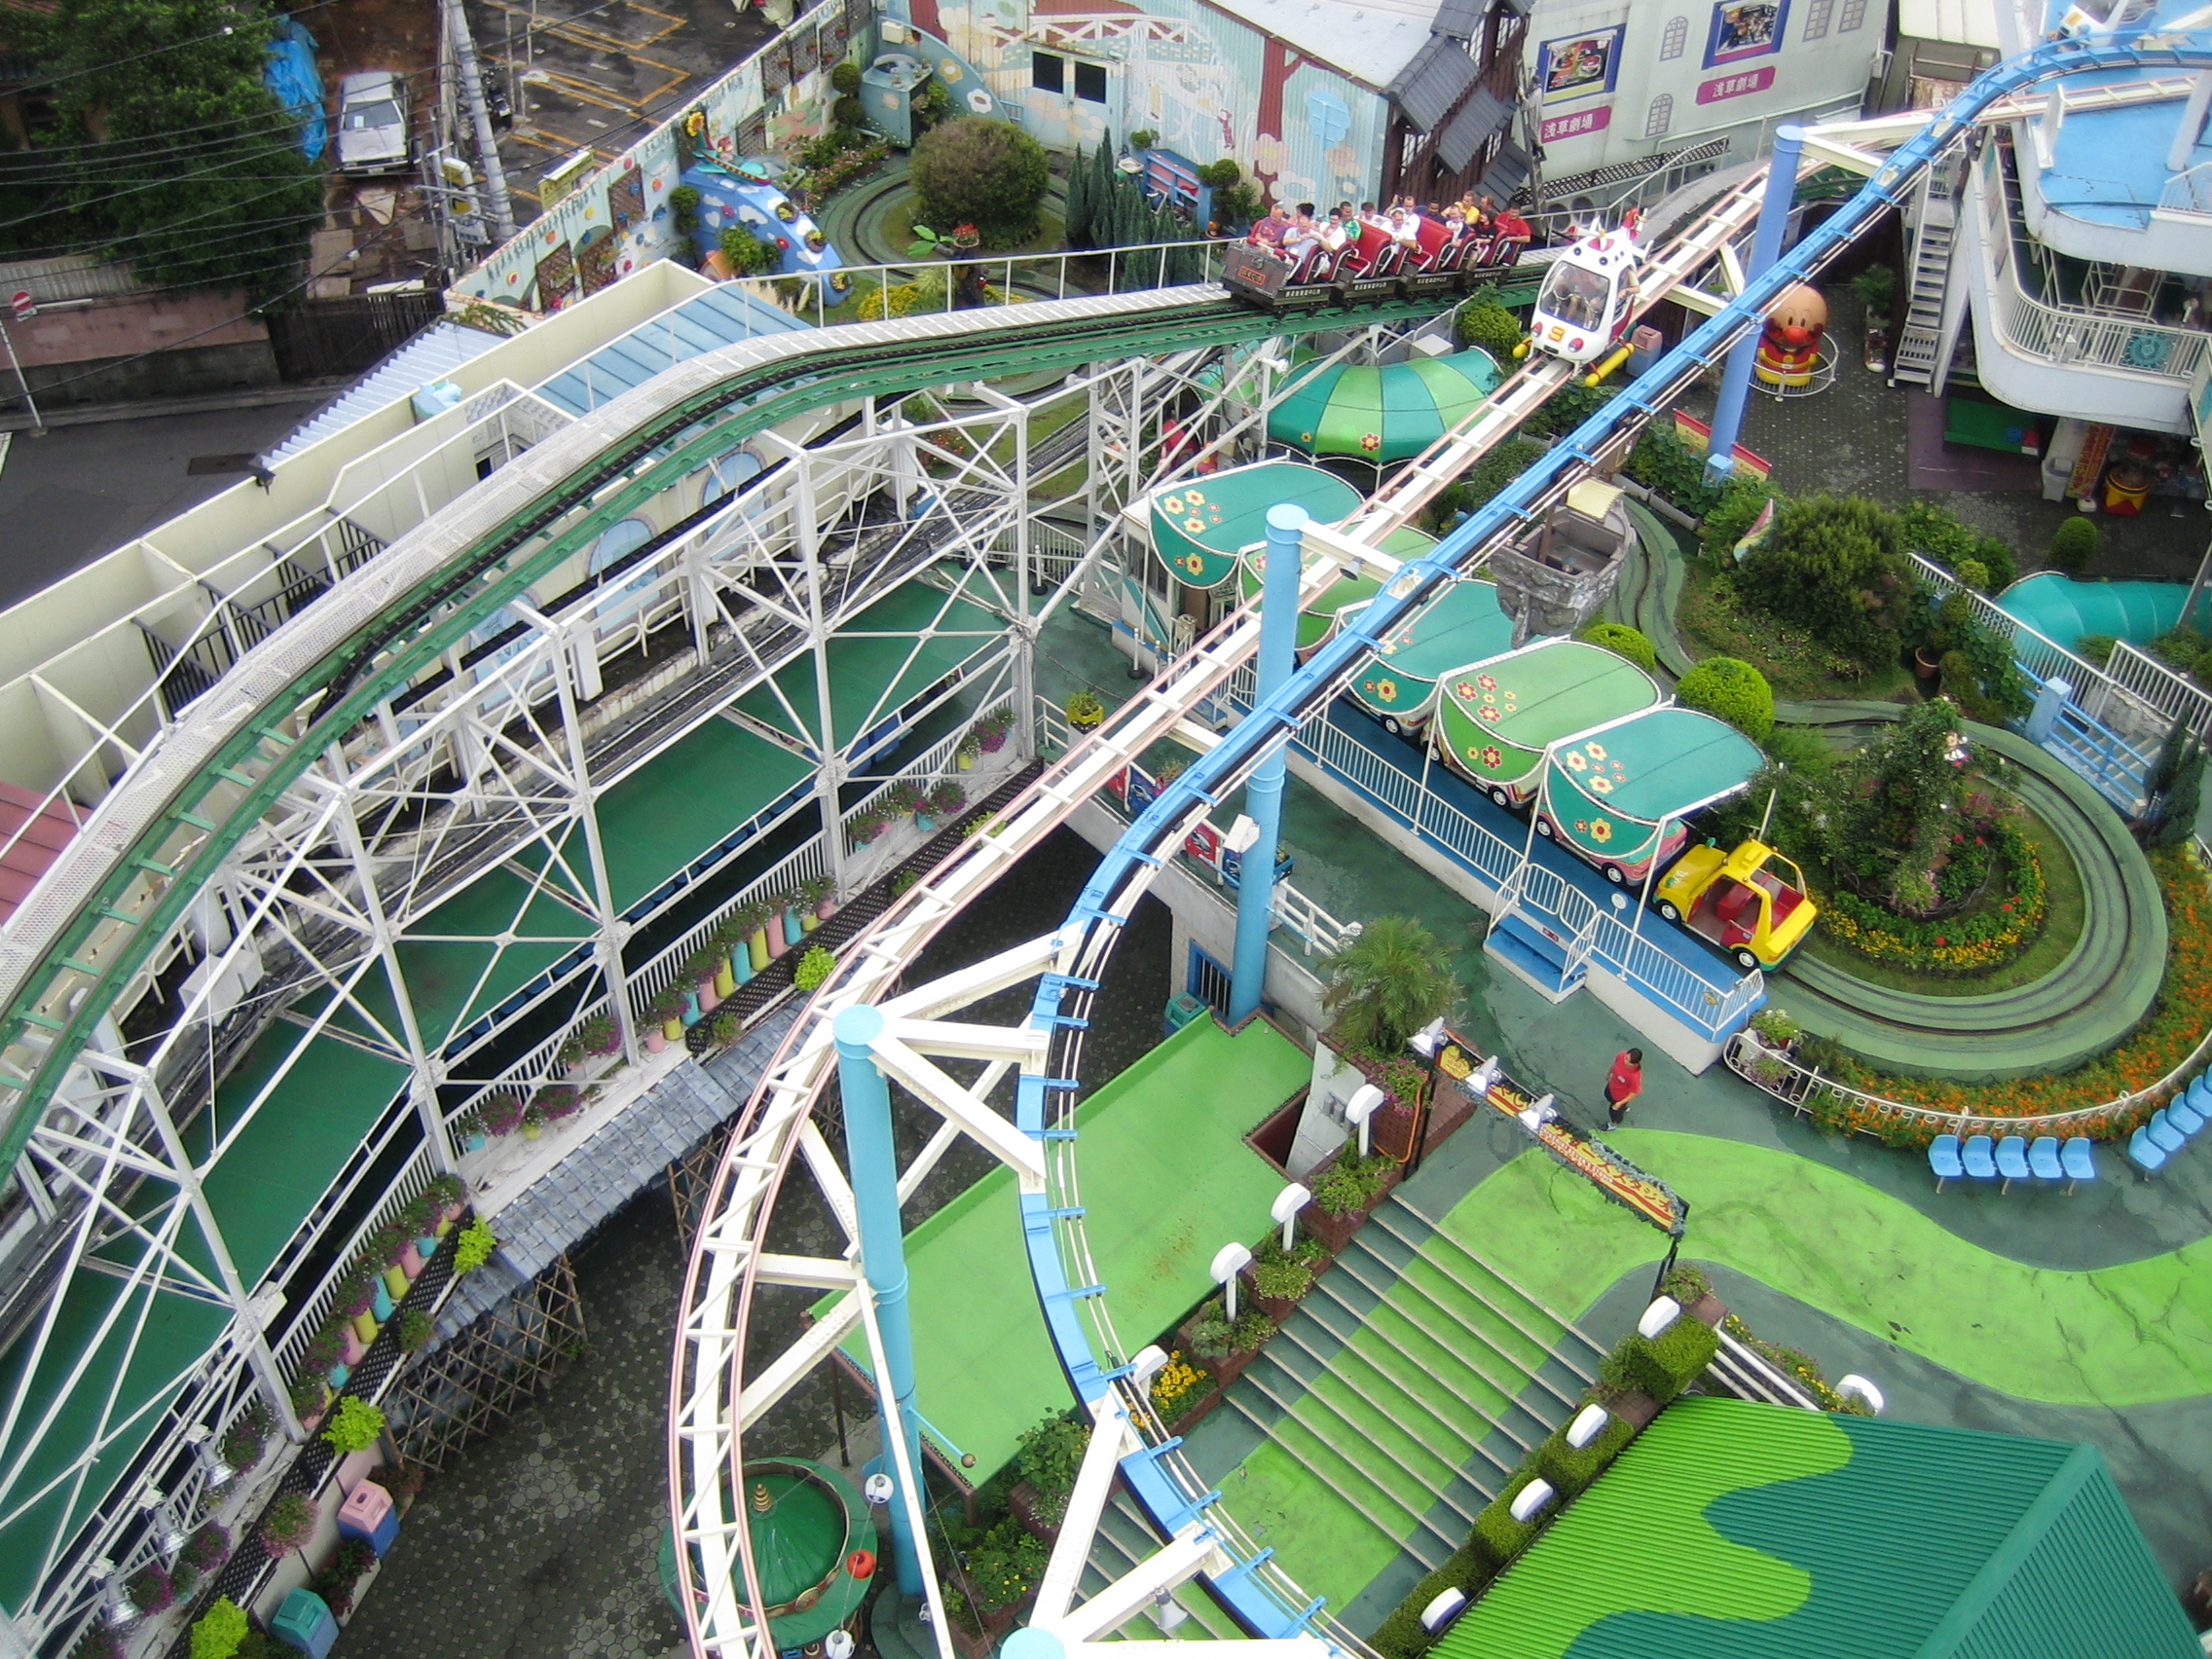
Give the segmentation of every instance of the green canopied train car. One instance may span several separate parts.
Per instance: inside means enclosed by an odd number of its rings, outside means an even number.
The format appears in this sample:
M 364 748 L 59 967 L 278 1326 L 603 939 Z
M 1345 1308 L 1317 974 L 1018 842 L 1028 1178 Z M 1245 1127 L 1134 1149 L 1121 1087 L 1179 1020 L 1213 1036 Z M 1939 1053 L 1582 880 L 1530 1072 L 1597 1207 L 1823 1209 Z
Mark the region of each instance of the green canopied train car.
M 1439 679 L 1461 665 L 1498 654 L 1510 646 L 1513 623 L 1499 608 L 1494 584 L 1483 579 L 1459 580 L 1390 631 L 1377 649 L 1360 659 L 1346 693 L 1393 731 L 1410 735 L 1427 722 L 1436 698 Z
M 1547 640 L 1456 670 L 1444 677 L 1431 730 L 1440 757 L 1502 807 L 1520 807 L 1537 793 L 1544 753 L 1552 744 L 1657 706 L 1664 697 L 1650 676 L 1611 650 L 1570 640 Z
M 1645 711 L 1554 743 L 1545 758 L 1534 829 L 1595 865 L 1614 883 L 1640 883 L 1653 863 L 1670 859 L 1687 839 L 1686 817 L 1742 790 L 1764 761 L 1759 749 L 1733 727 L 1705 714 L 1678 706 Z

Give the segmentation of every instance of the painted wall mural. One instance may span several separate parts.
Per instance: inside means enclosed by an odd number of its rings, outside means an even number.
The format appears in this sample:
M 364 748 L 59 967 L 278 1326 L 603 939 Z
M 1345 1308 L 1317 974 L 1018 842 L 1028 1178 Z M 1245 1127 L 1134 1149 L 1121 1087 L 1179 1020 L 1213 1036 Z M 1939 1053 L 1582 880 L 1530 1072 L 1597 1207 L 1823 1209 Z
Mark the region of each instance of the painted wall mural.
M 853 39 L 866 37 L 874 20 L 868 0 L 825 0 L 797 19 L 790 32 L 710 87 L 700 98 L 593 175 L 454 284 L 455 294 L 511 302 L 530 310 L 553 311 L 663 257 L 686 257 L 667 204 L 667 194 L 678 184 L 689 145 L 693 154 L 781 154 L 826 129 L 831 96 L 827 78 Z M 689 134 L 678 130 L 692 115 L 704 116 Z

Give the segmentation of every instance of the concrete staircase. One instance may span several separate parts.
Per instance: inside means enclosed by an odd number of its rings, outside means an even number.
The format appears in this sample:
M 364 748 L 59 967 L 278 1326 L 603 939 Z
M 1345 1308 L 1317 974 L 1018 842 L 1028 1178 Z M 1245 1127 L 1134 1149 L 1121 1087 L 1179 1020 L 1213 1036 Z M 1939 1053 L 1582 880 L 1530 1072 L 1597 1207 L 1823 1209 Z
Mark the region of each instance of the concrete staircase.
M 1428 1568 L 1438 1567 L 1464 1541 L 1476 1514 L 1496 1495 L 1527 1453 L 1571 1416 L 1603 1354 L 1597 1344 L 1395 1197 L 1373 1217 L 1228 1394 L 1226 1401 L 1327 1483 L 1333 1496 Z

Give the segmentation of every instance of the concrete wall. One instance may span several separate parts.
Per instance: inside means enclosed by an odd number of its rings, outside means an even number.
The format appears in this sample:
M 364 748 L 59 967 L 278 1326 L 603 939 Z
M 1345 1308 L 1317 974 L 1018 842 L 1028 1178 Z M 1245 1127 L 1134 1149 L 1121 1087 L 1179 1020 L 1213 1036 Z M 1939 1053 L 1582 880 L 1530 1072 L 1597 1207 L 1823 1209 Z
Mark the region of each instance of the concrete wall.
M 35 394 L 51 405 L 100 403 L 276 385 L 279 379 L 265 325 L 244 315 L 247 301 L 243 293 L 201 291 L 104 296 L 64 309 L 45 308 L 28 322 L 9 324 L 12 343 Z

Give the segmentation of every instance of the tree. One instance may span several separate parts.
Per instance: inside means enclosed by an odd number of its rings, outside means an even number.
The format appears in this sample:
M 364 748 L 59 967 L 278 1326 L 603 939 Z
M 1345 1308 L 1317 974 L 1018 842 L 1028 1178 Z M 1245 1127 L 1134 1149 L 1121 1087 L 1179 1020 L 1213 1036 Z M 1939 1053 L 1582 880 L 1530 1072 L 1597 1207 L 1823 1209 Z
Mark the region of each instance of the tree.
M 923 219 L 935 226 L 947 228 L 972 223 L 988 247 L 1015 244 L 1034 234 L 1050 179 L 1046 151 L 1034 137 L 1011 124 L 974 115 L 947 120 L 924 135 L 911 149 L 910 174 Z
M 1774 728 L 1774 699 L 1768 682 L 1754 666 L 1734 657 L 1713 656 L 1695 665 L 1681 680 L 1676 692 L 1678 704 L 1705 712 L 1734 726 L 1756 743 L 1764 743 Z
M 1367 923 L 1360 934 L 1322 964 L 1330 977 L 1323 1006 L 1337 1017 L 1336 1032 L 1348 1047 L 1387 1058 L 1396 1057 L 1412 1034 L 1449 1011 L 1458 999 L 1462 989 L 1451 972 L 1447 953 L 1427 928 L 1407 916 L 1383 916 Z
M 1837 653 L 1870 670 L 1899 652 L 1898 630 L 1911 597 L 1910 566 L 1902 550 L 1897 516 L 1865 498 L 1817 495 L 1781 507 L 1772 535 L 1736 569 L 1741 591 L 1755 607 L 1780 621 L 1804 628 Z
M 56 146 L 55 190 L 38 213 L 16 216 L 6 239 L 13 249 L 91 244 L 107 257 L 130 260 L 139 277 L 166 285 L 243 287 L 266 300 L 298 286 L 303 275 L 301 257 L 323 203 L 320 167 L 300 153 L 298 124 L 261 82 L 275 22 L 258 5 L 234 6 L 229 0 L 59 0 L 50 17 L 22 17 L 19 45 L 33 53 L 53 87 L 58 125 L 39 137 Z
M 1857 756 L 1831 773 L 1828 808 L 1837 859 L 1844 862 L 1894 909 L 1905 914 L 1924 913 L 1936 903 L 1932 866 L 1950 835 L 1961 784 L 1954 756 L 1960 712 L 1947 700 L 1937 699 L 1913 707 Z
M 1082 248 L 1089 245 L 1091 219 L 1093 210 L 1091 191 L 1092 175 L 1088 160 L 1079 145 L 1070 166 L 1066 195 L 1065 237 L 1070 248 Z

